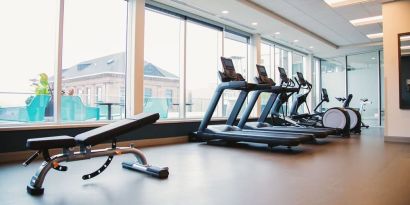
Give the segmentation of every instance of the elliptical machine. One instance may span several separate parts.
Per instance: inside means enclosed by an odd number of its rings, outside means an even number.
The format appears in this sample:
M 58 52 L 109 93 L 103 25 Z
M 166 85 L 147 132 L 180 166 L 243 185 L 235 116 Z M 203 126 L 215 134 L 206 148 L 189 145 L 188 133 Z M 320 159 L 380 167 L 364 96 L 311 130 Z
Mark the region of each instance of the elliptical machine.
M 305 80 L 302 73 L 297 72 L 298 80 L 295 76 L 295 80 L 298 85 L 294 91 L 288 94 L 284 93 L 283 97 L 279 96 L 275 102 L 274 106 L 273 106 L 271 115 L 273 120 L 273 122 L 278 121 L 273 118 L 280 119 L 280 109 L 282 105 L 286 103 L 290 96 L 297 92 L 296 97 L 292 104 L 289 116 L 287 118 L 286 113 L 288 112 L 283 112 L 283 120 L 285 120 L 296 125 L 308 127 L 319 127 L 338 128 L 343 130 L 343 135 L 348 136 L 350 132 L 350 119 L 347 111 L 342 108 L 329 108 L 326 112 L 322 113 L 310 113 L 308 105 L 306 101 L 308 94 L 311 92 L 312 86 L 309 82 Z M 287 75 L 285 69 L 279 67 L 280 76 L 282 81 L 281 84 L 282 85 L 290 86 L 295 85 L 291 79 L 287 78 Z M 298 113 L 299 108 L 303 105 L 306 105 L 308 113 Z M 304 93 L 299 93 L 303 89 L 307 91 Z
M 361 113 L 356 109 L 350 107 L 350 103 L 354 95 L 350 94 L 346 97 L 348 98 L 340 97 L 336 97 L 336 101 L 337 100 L 343 103 L 342 107 L 348 112 L 350 117 L 351 123 L 351 132 L 359 134 L 361 133 L 361 126 L 362 128 L 364 124 L 361 119 Z

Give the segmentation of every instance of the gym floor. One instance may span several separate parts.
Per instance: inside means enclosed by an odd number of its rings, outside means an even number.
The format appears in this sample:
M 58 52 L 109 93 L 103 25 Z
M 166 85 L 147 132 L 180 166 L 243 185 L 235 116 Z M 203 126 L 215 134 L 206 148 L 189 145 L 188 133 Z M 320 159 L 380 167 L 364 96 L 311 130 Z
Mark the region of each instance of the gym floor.
M 115 157 L 113 162 L 107 170 L 99 176 L 88 181 L 82 181 L 81 176 L 93 171 L 103 164 L 104 158 L 68 163 L 69 169 L 66 173 L 50 170 L 44 184 L 45 194 L 37 198 L 26 194 L 26 184 L 41 163 L 36 162 L 25 168 L 18 164 L 0 165 L 0 205 L 47 204 L 53 205 L 78 204 L 96 205 L 115 204 L 193 204 L 197 205 L 234 204 L 259 204 L 304 204 L 324 205 L 335 204 L 369 204 L 410 205 L 410 145 L 383 142 L 383 130 L 378 128 L 369 128 L 360 136 L 353 136 L 347 139 L 333 137 L 326 139 L 319 145 L 305 145 L 294 148 L 290 151 L 285 148 L 276 148 L 270 152 L 265 146 L 251 145 L 242 145 L 234 147 L 225 147 L 196 143 L 181 144 L 148 148 L 143 149 L 150 163 L 160 166 L 170 166 L 170 175 L 168 179 L 161 180 L 120 168 L 123 160 L 133 160 L 132 156 L 123 156 Z

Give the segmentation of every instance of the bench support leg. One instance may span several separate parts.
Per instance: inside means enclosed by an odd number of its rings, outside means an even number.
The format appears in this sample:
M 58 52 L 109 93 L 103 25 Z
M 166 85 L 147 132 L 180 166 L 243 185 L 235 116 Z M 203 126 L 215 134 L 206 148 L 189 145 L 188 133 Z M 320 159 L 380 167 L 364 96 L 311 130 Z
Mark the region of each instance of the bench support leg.
M 68 157 L 61 155 L 56 155 L 49 161 L 44 161 L 37 171 L 36 173 L 31 179 L 28 186 L 27 187 L 27 192 L 32 195 L 41 195 L 44 193 L 44 189 L 42 187 L 45 177 L 49 170 L 53 168 L 53 166 L 58 166 L 58 163 L 62 161 L 66 161 Z
M 32 195 L 42 195 L 44 192 L 42 185 L 48 171 L 54 167 L 58 167 L 60 162 L 76 161 L 94 158 L 98 157 L 119 155 L 124 154 L 133 154 L 137 159 L 138 163 L 123 163 L 123 167 L 126 168 L 138 171 L 160 178 L 167 178 L 169 173 L 167 167 L 161 168 L 149 165 L 142 151 L 133 147 L 119 147 L 115 148 L 111 148 L 96 150 L 90 150 L 90 152 L 77 152 L 68 154 L 64 154 L 56 155 L 43 162 L 36 173 L 31 179 L 27 188 L 27 192 Z

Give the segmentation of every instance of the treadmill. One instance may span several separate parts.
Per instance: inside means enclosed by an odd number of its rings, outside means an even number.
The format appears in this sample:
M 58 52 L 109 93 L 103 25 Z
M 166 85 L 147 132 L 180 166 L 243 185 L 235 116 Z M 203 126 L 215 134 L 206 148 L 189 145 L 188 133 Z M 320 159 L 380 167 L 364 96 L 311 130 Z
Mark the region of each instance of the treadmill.
M 306 127 L 284 126 L 274 126 L 270 124 L 265 122 L 268 116 L 271 111 L 273 105 L 279 95 L 283 94 L 296 92 L 295 88 L 291 88 L 283 87 L 283 82 L 285 82 L 288 77 L 281 72 L 281 77 L 283 80 L 280 86 L 274 86 L 275 84 L 272 79 L 268 77 L 265 67 L 261 65 L 256 65 L 257 69 L 258 77 L 256 77 L 256 81 L 260 84 L 268 84 L 272 85 L 271 90 L 259 90 L 255 91 L 252 97 L 248 103 L 248 106 L 242 115 L 238 125 L 239 128 L 244 129 L 256 130 L 265 131 L 282 132 L 289 133 L 310 134 L 314 136 L 314 138 L 324 138 L 330 135 L 337 134 L 339 130 L 331 128 L 310 128 Z M 257 103 L 258 98 L 262 92 L 267 92 L 272 93 L 269 98 L 266 105 L 257 121 L 258 122 L 247 122 L 248 119 L 252 111 L 252 107 Z
M 222 64 L 225 72 L 219 72 L 219 75 L 221 82 L 218 86 L 211 100 L 207 110 L 197 132 L 193 132 L 198 138 L 206 141 L 221 140 L 231 142 L 247 142 L 268 144 L 269 147 L 278 146 L 297 146 L 302 143 L 314 140 L 311 135 L 299 135 L 287 133 L 275 133 L 263 131 L 243 130 L 238 127 L 233 125 L 247 96 L 250 91 L 259 90 L 265 90 L 270 88 L 271 86 L 267 84 L 253 84 L 246 82 L 244 78 L 238 73 L 236 73 L 232 60 L 228 58 L 221 57 Z M 241 90 L 240 94 L 234 106 L 232 111 L 227 120 L 226 124 L 220 125 L 209 125 L 211 118 L 224 91 L 225 90 Z

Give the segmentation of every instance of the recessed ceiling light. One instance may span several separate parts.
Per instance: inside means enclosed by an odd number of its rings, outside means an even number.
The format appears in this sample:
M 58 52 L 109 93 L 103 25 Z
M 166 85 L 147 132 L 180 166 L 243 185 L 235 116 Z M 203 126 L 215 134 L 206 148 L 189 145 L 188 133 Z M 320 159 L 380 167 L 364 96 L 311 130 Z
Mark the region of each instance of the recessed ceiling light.
M 354 4 L 367 2 L 374 1 L 372 0 L 323 0 L 331 7 L 340 7 L 349 5 Z
M 228 10 L 224 10 L 220 12 L 223 14 L 228 14 L 230 12 Z
M 294 42 L 295 43 L 299 42 L 300 41 L 296 39 L 292 41 Z
M 278 35 L 280 34 L 280 32 L 276 32 L 273 34 Z
M 253 22 L 251 23 L 253 26 L 257 26 L 259 24 L 257 22 Z
M 308 48 L 312 49 L 315 47 L 311 46 Z
M 377 33 L 373 34 L 367 34 L 367 37 L 371 39 L 372 39 L 382 38 L 383 37 L 383 33 Z
M 355 26 L 360 26 L 367 25 L 371 24 L 380 23 L 383 21 L 383 16 L 379 15 L 381 16 L 376 16 L 364 18 L 358 19 L 350 20 L 350 23 L 354 25 Z
M 374 57 L 370 58 L 373 60 L 376 60 L 376 58 Z

